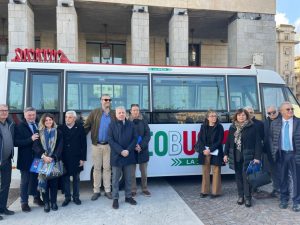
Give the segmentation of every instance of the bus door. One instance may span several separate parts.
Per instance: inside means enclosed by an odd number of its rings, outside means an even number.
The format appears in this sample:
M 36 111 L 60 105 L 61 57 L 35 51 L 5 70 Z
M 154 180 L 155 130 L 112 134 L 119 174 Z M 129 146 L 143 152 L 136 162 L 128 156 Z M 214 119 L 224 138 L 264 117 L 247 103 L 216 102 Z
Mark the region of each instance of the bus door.
M 49 112 L 55 115 L 55 121 L 59 124 L 61 124 L 63 120 L 63 104 L 64 96 L 63 75 L 63 71 L 53 70 L 37 70 L 33 69 L 28 71 L 29 78 L 27 91 L 28 93 L 27 102 L 27 106 L 31 106 L 36 108 L 39 120 L 43 113 Z

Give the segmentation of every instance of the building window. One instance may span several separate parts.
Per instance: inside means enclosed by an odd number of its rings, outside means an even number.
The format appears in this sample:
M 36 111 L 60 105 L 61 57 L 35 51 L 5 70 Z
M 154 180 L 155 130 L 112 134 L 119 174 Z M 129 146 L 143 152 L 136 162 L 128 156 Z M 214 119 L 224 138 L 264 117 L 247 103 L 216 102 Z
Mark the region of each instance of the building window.
M 289 34 L 285 33 L 284 36 L 284 40 L 289 40 Z
M 118 64 L 126 64 L 126 45 L 124 44 L 105 44 L 105 46 L 104 47 L 104 43 L 94 42 L 87 42 L 86 51 L 86 60 L 87 62 L 98 63 Z M 107 46 L 109 46 L 111 50 L 110 57 L 108 58 L 104 58 L 101 54 L 103 53 L 102 48 L 103 47 L 107 48 Z
M 287 61 L 284 66 L 285 70 L 289 70 L 289 62 Z
M 291 52 L 291 48 L 289 47 L 284 47 L 284 54 L 288 56 L 288 54 L 289 56 Z

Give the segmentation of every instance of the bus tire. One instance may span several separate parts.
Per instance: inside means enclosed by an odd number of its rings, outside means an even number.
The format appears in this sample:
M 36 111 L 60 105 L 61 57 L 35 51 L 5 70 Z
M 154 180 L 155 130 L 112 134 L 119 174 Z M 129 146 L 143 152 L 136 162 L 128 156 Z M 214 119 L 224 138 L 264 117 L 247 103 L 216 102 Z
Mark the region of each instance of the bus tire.
M 125 184 L 125 180 L 123 174 L 123 172 L 121 172 L 121 176 L 119 180 L 119 188 L 120 190 L 124 188 Z M 94 167 L 92 167 L 90 174 L 90 179 L 92 186 L 94 182 L 93 174 L 94 170 Z

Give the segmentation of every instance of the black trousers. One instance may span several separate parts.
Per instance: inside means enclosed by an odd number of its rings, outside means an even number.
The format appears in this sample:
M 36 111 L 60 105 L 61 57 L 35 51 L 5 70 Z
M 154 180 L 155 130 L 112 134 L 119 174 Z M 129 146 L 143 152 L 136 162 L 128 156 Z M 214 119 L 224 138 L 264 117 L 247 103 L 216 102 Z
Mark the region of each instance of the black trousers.
M 293 187 L 293 203 L 295 204 L 299 203 L 297 201 L 299 198 L 297 191 L 298 187 L 297 182 L 297 168 L 295 160 L 295 156 L 293 152 L 294 151 L 281 151 L 281 156 L 279 161 L 280 165 L 280 201 L 286 203 L 289 201 L 289 195 L 290 197 L 289 189 L 290 185 L 289 170 L 290 172 L 292 177 Z
M 12 167 L 11 160 L 9 157 L 9 159 L 2 161 L 2 162 L 0 166 L 0 205 L 0 209 L 4 209 L 7 208 L 7 203 L 9 191 L 11 181 Z
M 51 204 L 58 202 L 57 201 L 58 183 L 58 178 L 56 178 L 47 181 L 47 187 L 45 193 L 42 194 L 43 200 L 46 204 L 47 203 L 51 202 Z M 49 195 L 50 193 L 50 197 Z
M 235 175 L 238 192 L 238 196 L 240 197 L 244 197 L 247 199 L 251 199 L 251 189 L 249 184 L 247 180 L 246 173 L 243 168 L 243 161 L 239 161 L 241 162 L 235 162 L 234 167 L 235 165 Z
M 65 198 L 67 199 L 71 199 L 71 187 L 70 177 L 72 176 L 73 178 L 73 195 L 73 199 L 78 199 L 79 197 L 79 188 L 80 178 L 80 174 L 78 171 L 78 173 L 71 175 L 68 175 L 68 174 L 63 177 L 63 185 L 65 194 Z

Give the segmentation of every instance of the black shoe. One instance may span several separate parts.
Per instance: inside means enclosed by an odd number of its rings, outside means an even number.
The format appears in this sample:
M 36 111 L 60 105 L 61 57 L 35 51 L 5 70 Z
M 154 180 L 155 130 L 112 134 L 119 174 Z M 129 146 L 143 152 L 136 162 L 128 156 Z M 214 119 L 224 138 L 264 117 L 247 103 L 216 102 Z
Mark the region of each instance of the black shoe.
M 44 206 L 44 202 L 42 201 L 40 197 L 35 197 L 33 201 L 33 203 L 38 205 L 39 206 Z
M 300 210 L 300 205 L 298 204 L 294 204 L 292 208 L 293 211 L 295 212 L 299 212 Z
M 276 190 L 273 190 L 270 194 L 270 196 L 274 198 L 278 198 L 280 194 L 280 192 Z
M 210 197 L 212 199 L 219 197 L 221 195 L 215 195 L 211 194 Z
M 44 203 L 44 212 L 48 213 L 49 211 L 50 213 L 50 207 L 49 203 Z
M 208 194 L 200 193 L 200 198 L 204 198 L 208 196 Z
M 54 204 L 51 204 L 51 208 L 53 211 L 57 211 L 58 209 L 58 207 L 56 203 L 52 203 Z
M 108 199 L 112 199 L 112 196 L 111 192 L 105 192 L 104 197 L 105 195 Z
M 112 204 L 113 209 L 118 209 L 119 207 L 118 199 L 114 199 L 113 202 L 113 206 Z
M 129 198 L 125 198 L 125 202 L 130 204 L 133 205 L 137 205 L 137 202 L 131 197 Z
M 94 193 L 91 198 L 92 201 L 94 201 L 98 199 L 101 195 L 100 193 Z
M 74 200 L 73 198 L 73 202 L 77 205 L 81 205 L 81 200 L 79 198 L 75 198 Z
M 30 212 L 31 210 L 31 209 L 28 204 L 29 203 L 23 203 L 22 205 L 21 203 L 21 208 L 23 212 Z
M 286 202 L 280 202 L 279 207 L 279 208 L 283 209 L 287 209 L 288 205 L 288 203 Z
M 245 202 L 245 206 L 247 207 L 251 207 L 252 206 L 252 202 L 251 199 L 246 199 Z
M 6 208 L 2 209 L 0 209 L 0 213 L 6 215 L 14 215 L 14 211 L 9 210 Z
M 239 205 L 243 205 L 244 203 L 244 198 L 243 197 L 239 197 L 237 201 L 238 206 Z
M 63 207 L 67 206 L 70 202 L 71 200 L 68 198 L 66 198 L 62 204 L 62 208 Z

